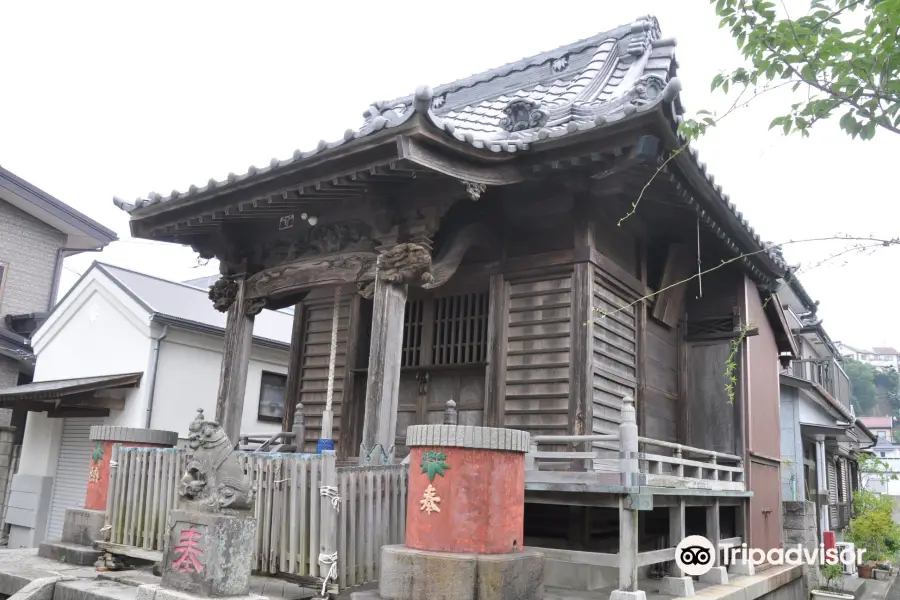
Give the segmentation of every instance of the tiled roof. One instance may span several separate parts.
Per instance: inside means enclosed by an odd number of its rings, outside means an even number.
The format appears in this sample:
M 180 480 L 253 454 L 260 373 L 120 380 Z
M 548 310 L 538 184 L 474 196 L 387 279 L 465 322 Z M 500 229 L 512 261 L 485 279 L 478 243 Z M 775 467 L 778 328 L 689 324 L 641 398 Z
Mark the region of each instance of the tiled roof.
M 675 103 L 676 113 L 680 113 L 680 83 L 675 74 L 675 40 L 662 38 L 658 22 L 654 16 L 644 16 L 631 23 L 554 50 L 542 53 L 432 89 L 423 85 L 412 95 L 389 101 L 373 103 L 364 113 L 364 122 L 360 130 L 348 129 L 341 139 L 331 142 L 323 140 L 310 151 L 297 150 L 288 160 L 273 158 L 268 166 L 251 166 L 243 175 L 231 174 L 223 181 L 209 180 L 207 184 L 164 195 L 154 192 L 131 203 L 115 197 L 115 204 L 135 217 L 141 216 L 141 208 L 171 202 L 173 207 L 202 196 L 214 196 L 263 179 L 273 177 L 315 156 L 323 155 L 378 132 L 401 126 L 417 114 L 452 138 L 493 153 L 525 152 L 543 142 L 590 130 L 627 119 L 669 103 Z M 699 160 L 696 150 L 690 147 L 689 160 L 701 170 L 718 199 L 778 270 L 786 271 L 787 265 L 750 225 Z M 707 224 L 714 224 L 710 216 L 701 211 Z
M 632 23 L 561 48 L 521 60 L 490 71 L 439 87 L 436 92 L 427 86 L 421 86 L 414 95 L 397 100 L 373 103 L 363 114 L 364 122 L 359 130 L 347 129 L 341 139 L 330 142 L 322 139 L 313 150 L 298 150 L 288 159 L 273 158 L 267 166 L 250 166 L 243 175 L 231 174 L 222 181 L 211 179 L 203 186 L 192 185 L 184 192 L 176 190 L 166 195 L 154 192 L 131 203 L 115 198 L 114 203 L 127 212 L 164 202 L 171 202 L 205 193 L 223 191 L 254 179 L 269 175 L 299 162 L 328 152 L 380 131 L 400 126 L 417 113 L 457 139 L 494 152 L 514 152 L 527 149 L 534 143 L 618 121 L 649 109 L 664 101 L 672 101 L 681 89 L 677 78 L 669 77 L 674 61 L 674 39 L 661 39 L 657 19 L 647 15 Z M 504 108 L 511 108 L 508 122 L 502 122 Z
M 215 310 L 208 296 L 208 290 L 204 290 L 184 284 L 166 280 L 123 268 L 97 262 L 93 264 L 116 281 L 141 302 L 151 312 L 180 322 L 191 323 L 224 331 L 226 323 L 226 314 Z M 289 345 L 293 321 L 290 315 L 280 311 L 264 310 L 254 319 L 253 337 Z
M 875 354 L 886 355 L 897 355 L 898 351 L 892 347 L 873 347 L 873 351 Z
M 882 417 L 859 417 L 859 420 L 863 422 L 869 429 L 892 428 L 892 417 L 888 416 Z

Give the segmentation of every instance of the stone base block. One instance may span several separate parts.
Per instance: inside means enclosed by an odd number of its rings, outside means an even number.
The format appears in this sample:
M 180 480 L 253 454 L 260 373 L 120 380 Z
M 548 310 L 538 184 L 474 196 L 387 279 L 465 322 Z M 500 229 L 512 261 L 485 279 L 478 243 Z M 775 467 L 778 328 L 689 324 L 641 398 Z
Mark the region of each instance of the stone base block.
M 379 595 L 386 600 L 418 600 L 426 598 L 430 600 L 475 600 L 475 588 L 477 559 L 475 554 L 452 554 L 413 550 L 404 546 L 384 546 L 381 550 L 381 570 L 379 584 Z
M 727 570 L 725 566 L 712 567 L 707 573 L 699 576 L 699 581 L 716 585 L 727 585 L 729 582 Z
M 62 538 L 63 542 L 85 546 L 92 546 L 94 541 L 101 539 L 101 530 L 105 524 L 105 512 L 80 508 L 66 509 L 63 527 Z
M 519 553 L 498 555 L 478 555 L 476 569 L 476 598 L 480 600 L 494 599 L 499 600 L 542 600 L 544 595 L 544 555 L 534 550 L 525 548 Z
M 171 512 L 168 519 L 167 543 L 162 563 L 162 589 L 176 590 L 194 596 L 223 598 L 249 595 L 252 552 L 256 531 L 256 520 L 251 516 L 238 516 L 179 510 Z
M 644 590 L 629 591 L 615 590 L 610 593 L 609 600 L 646 600 L 646 594 Z
M 686 597 L 695 595 L 694 587 L 692 578 L 687 576 L 683 577 L 667 577 L 662 577 L 660 588 L 660 593 L 671 595 L 678 597 Z
M 606 567 L 552 558 L 547 558 L 545 562 L 545 586 L 559 587 L 575 591 L 593 591 L 609 587 L 616 587 L 618 579 L 618 572 L 616 568 Z
M 385 600 L 523 600 L 542 600 L 544 592 L 544 555 L 529 548 L 515 554 L 493 555 L 458 554 L 421 551 L 402 546 L 384 546 L 382 550 L 381 572 L 378 595 Z
M 63 563 L 67 564 L 83 566 L 93 565 L 103 553 L 87 546 L 58 541 L 54 542 L 43 542 L 39 545 L 38 556 Z
M 147 584 L 138 587 L 135 596 L 135 600 L 195 600 L 202 597 L 190 593 L 166 588 L 158 584 Z M 247 595 L 220 597 L 224 600 L 268 600 L 268 597 L 252 594 Z
M 53 576 L 33 580 L 27 585 L 10 597 L 11 600 L 52 600 L 55 590 L 56 584 L 62 581 L 70 581 L 74 578 L 59 576 Z
M 755 568 L 753 563 L 746 560 L 741 560 L 729 565 L 728 570 L 729 574 L 737 576 L 750 576 L 755 575 Z

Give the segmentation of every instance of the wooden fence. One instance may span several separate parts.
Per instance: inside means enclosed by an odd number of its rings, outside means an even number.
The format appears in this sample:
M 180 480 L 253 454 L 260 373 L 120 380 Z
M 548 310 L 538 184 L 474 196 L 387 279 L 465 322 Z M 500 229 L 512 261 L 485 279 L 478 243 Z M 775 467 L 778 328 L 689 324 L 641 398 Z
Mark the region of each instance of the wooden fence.
M 317 584 L 325 579 L 330 565 L 321 562 L 323 548 L 337 553 L 337 577 L 340 590 L 378 579 L 381 545 L 402 543 L 404 539 L 408 473 L 407 465 L 380 467 L 336 467 L 333 458 L 309 454 L 240 453 L 238 460 L 257 486 L 255 509 L 257 532 L 253 555 L 253 571 L 302 583 Z M 99 546 L 111 552 L 153 561 L 161 560 L 164 547 L 168 512 L 179 505 L 178 485 L 183 472 L 186 454 L 184 449 L 128 448 L 117 445 L 113 450 L 105 529 L 109 539 L 97 542 Z M 330 481 L 334 490 L 323 493 L 323 487 Z M 336 513 L 328 514 L 331 510 L 336 505 Z

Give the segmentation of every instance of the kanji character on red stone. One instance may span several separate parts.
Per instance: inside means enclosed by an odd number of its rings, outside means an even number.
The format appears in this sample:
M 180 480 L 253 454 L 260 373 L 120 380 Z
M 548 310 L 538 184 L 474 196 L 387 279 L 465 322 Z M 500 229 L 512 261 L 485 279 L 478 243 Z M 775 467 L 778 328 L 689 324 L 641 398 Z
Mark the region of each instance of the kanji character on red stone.
M 174 551 L 178 557 L 172 562 L 172 568 L 177 570 L 182 573 L 200 573 L 203 569 L 203 564 L 201 560 L 203 556 L 203 551 L 200 546 L 199 541 L 201 534 L 192 524 L 188 529 L 183 530 L 180 535 L 179 543 L 175 546 Z

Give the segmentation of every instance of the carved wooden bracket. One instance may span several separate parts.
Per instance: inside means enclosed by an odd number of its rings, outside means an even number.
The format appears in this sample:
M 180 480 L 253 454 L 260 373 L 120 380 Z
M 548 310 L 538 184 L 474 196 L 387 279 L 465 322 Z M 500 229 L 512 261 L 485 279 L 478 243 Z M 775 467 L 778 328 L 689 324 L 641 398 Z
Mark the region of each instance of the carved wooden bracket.
M 364 274 L 374 269 L 376 254 L 372 252 L 352 252 L 343 254 L 305 259 L 266 269 L 248 278 L 247 282 L 246 295 L 249 300 L 275 298 L 321 286 L 332 286 L 359 281 Z
M 209 298 L 213 303 L 215 309 L 221 312 L 227 312 L 235 300 L 238 288 L 238 284 L 231 278 L 222 277 L 211 286 L 208 295 Z
M 496 245 L 488 227 L 482 223 L 474 223 L 461 228 L 432 264 L 431 272 L 433 277 L 433 281 L 424 285 L 423 288 L 430 289 L 438 287 L 446 283 L 457 270 L 466 252 L 473 247 L 492 248 Z
M 370 299 L 374 289 L 378 254 L 371 252 L 351 252 L 342 254 L 304 259 L 264 270 L 247 279 L 245 292 L 249 307 L 254 306 L 253 301 L 281 297 L 317 287 L 356 283 L 361 295 Z M 491 247 L 493 242 L 489 230 L 484 224 L 476 223 L 462 228 L 445 248 L 435 263 L 426 248 L 416 243 L 403 243 L 394 245 L 382 251 L 377 271 L 379 282 L 400 285 L 417 285 L 427 289 L 435 288 L 446 283 L 457 270 L 466 252 L 473 246 Z

